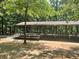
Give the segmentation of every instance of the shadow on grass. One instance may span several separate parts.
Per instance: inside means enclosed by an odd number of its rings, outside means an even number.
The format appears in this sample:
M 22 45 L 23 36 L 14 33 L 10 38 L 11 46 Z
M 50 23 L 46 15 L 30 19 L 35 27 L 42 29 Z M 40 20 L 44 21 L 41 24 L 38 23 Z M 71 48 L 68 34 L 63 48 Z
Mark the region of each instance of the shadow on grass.
M 25 55 L 27 55 L 27 51 L 29 53 L 28 51 L 31 51 L 35 49 L 40 50 L 44 48 L 44 46 L 43 46 L 38 43 L 30 43 L 28 42 L 27 44 L 17 43 L 4 43 L 0 44 L 0 59 L 9 59 L 7 58 L 12 59 L 16 59 Z
M 79 59 L 78 56 L 79 58 L 79 47 L 71 47 L 70 50 L 68 50 L 60 48 L 53 49 L 51 50 L 47 48 L 42 44 L 37 43 L 33 43 L 27 42 L 27 44 L 23 45 L 25 44 L 19 43 L 4 43 L 0 44 L 0 59 L 22 59 L 24 57 L 27 59 L 48 59 L 46 58 L 51 59 L 56 59 L 54 58 L 59 59 L 59 58 L 62 59 L 66 59 L 64 58 L 73 59 Z

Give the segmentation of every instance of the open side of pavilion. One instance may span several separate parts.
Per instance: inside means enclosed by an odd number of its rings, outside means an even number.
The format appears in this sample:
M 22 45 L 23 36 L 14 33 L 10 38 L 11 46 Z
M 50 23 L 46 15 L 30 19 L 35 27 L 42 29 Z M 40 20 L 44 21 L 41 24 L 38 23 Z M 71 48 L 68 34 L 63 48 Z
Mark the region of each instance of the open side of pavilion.
M 16 24 L 17 27 L 19 27 L 20 29 L 24 29 L 25 27 L 24 26 L 26 26 L 26 33 L 27 33 L 27 35 L 26 36 L 28 36 L 29 35 L 30 37 L 36 34 L 39 34 L 39 35 L 49 35 L 50 36 L 52 35 L 52 36 L 66 36 L 69 37 L 69 38 L 73 36 L 75 36 L 75 39 L 76 37 L 79 37 L 79 21 L 31 21 L 31 22 L 26 22 L 26 25 L 25 25 L 25 22 L 21 22 L 21 23 Z M 33 32 L 33 29 L 35 29 L 35 31 Z M 30 34 L 28 34 L 29 32 Z M 59 30 L 59 29 L 61 29 Z M 49 32 L 49 31 L 51 31 Z M 34 34 L 32 35 L 32 34 Z M 34 27 L 34 28 L 33 28 Z M 50 30 L 51 29 L 51 30 Z M 47 31 L 48 31 L 48 32 Z M 47 32 L 47 33 L 46 33 Z M 37 36 L 38 36 L 38 35 Z

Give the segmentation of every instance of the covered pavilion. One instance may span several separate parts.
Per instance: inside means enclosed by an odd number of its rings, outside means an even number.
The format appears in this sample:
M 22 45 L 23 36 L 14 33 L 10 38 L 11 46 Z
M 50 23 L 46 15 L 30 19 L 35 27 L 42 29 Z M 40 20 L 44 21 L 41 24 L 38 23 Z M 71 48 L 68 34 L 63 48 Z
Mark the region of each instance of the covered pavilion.
M 79 21 L 32 21 L 30 22 L 26 22 L 26 33 L 30 33 L 34 35 L 35 33 L 41 35 L 49 35 L 58 36 L 62 36 L 73 37 L 71 36 L 79 37 Z M 22 29 L 24 28 L 25 24 L 25 22 L 21 22 L 21 23 L 16 24 L 16 26 Z

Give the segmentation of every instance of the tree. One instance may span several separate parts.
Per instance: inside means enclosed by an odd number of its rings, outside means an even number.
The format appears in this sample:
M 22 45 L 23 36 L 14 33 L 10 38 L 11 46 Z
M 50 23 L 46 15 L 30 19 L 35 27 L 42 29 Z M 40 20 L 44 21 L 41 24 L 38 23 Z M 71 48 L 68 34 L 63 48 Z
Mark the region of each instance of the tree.
M 4 3 L 4 7 L 7 11 L 6 12 L 8 15 L 13 14 L 15 11 L 17 14 L 21 14 L 23 16 L 25 24 L 24 33 L 24 45 L 26 42 L 26 21 L 30 20 L 29 19 L 28 15 L 29 16 L 32 16 L 32 18 L 34 14 L 37 18 L 41 17 L 45 16 L 43 17 L 52 16 L 53 14 L 53 8 L 51 8 L 51 6 L 48 2 L 47 0 L 19 0 L 21 1 L 17 0 L 5 0 Z
M 1 30 L 2 34 L 1 32 L 2 36 L 4 33 L 4 19 L 3 14 L 6 14 L 5 13 L 5 8 L 4 10 L 2 3 L 3 5 L 3 0 L 1 0 L 0 8 L 0 12 L 1 24 L 2 32 Z M 4 16 L 5 16 L 6 15 L 4 15 Z
M 61 0 L 61 3 L 60 14 L 64 19 L 71 20 L 78 20 L 79 16 L 78 18 L 79 12 L 78 14 L 79 10 L 78 12 L 79 8 L 78 10 L 78 4 L 79 4 L 78 0 Z M 76 4 L 76 2 L 77 2 L 77 3 Z

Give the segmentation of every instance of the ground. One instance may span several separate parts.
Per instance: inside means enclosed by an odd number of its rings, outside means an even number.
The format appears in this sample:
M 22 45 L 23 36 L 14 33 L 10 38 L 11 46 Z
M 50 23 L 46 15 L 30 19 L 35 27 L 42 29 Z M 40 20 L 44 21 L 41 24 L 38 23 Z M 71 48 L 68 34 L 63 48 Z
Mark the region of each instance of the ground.
M 79 43 L 67 42 L 55 41 L 48 41 L 41 40 L 37 41 L 32 41 L 30 42 L 41 43 L 50 48 L 50 49 L 57 48 L 70 49 L 71 47 L 75 47 L 79 46 Z M 15 40 L 8 38 L 2 38 L 1 40 L 0 38 L 0 43 L 12 42 L 16 41 L 14 42 L 21 42 L 22 44 L 23 40 Z
M 60 57 L 64 55 L 64 57 L 64 59 L 73 58 L 74 59 L 78 59 L 79 54 L 79 43 L 66 42 L 54 41 L 46 41 L 42 40 L 38 41 L 28 41 L 30 40 L 26 41 L 29 43 L 25 45 L 22 44 L 23 41 L 21 40 L 16 40 L 9 38 L 4 38 L 0 39 L 0 51 L 1 49 L 0 54 L 0 59 L 3 58 L 1 59 L 6 59 L 6 56 L 5 58 L 1 56 L 5 56 L 6 54 L 7 58 L 8 59 L 8 58 L 10 59 L 14 58 L 12 59 L 27 59 L 25 58 L 29 59 L 47 59 L 45 58 L 50 59 L 63 59 L 63 57 Z M 40 54 L 42 57 L 40 58 Z M 67 58 L 65 58 L 65 57 L 69 57 Z M 78 53 L 76 53 L 77 51 Z M 13 56 L 15 57 L 12 57 Z

